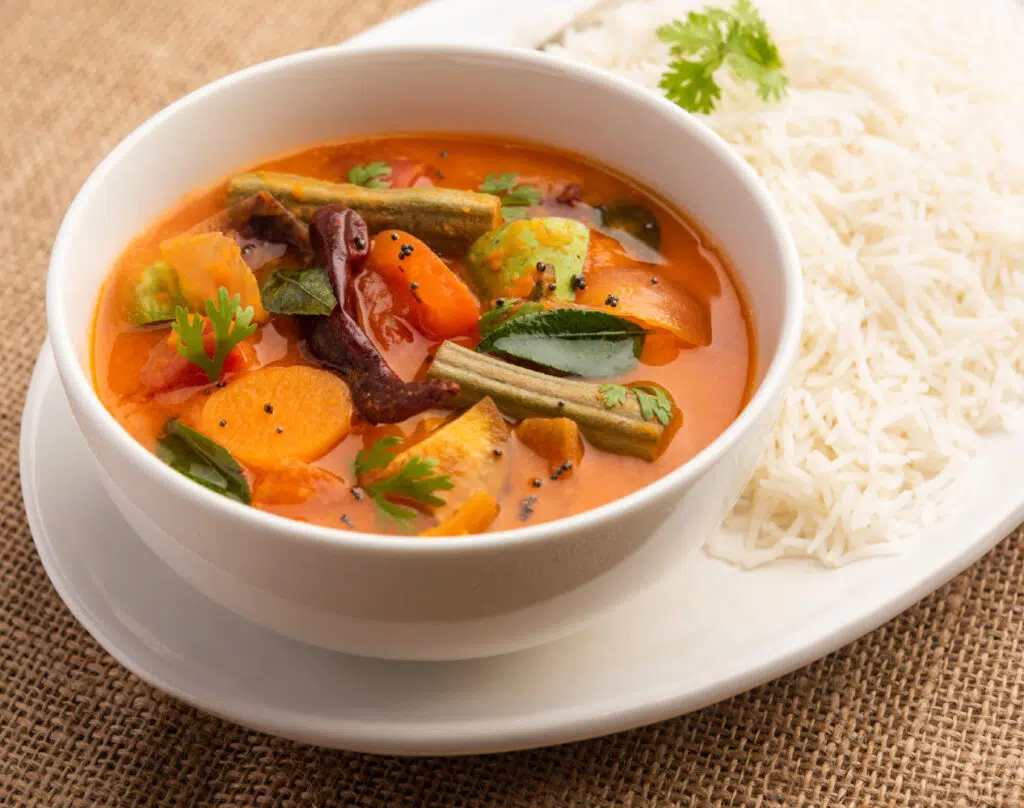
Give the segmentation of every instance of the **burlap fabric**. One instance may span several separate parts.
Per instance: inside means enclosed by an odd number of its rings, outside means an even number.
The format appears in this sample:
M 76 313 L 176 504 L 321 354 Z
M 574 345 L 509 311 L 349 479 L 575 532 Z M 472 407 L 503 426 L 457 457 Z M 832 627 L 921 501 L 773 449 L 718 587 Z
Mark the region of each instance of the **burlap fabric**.
M 198 713 L 156 692 L 120 667 L 73 620 L 49 584 L 31 543 L 19 492 L 17 450 L 20 411 L 33 362 L 44 336 L 43 279 L 50 245 L 66 205 L 98 159 L 137 124 L 179 95 L 239 67 L 284 53 L 341 40 L 362 28 L 416 4 L 417 0 L 299 0 L 235 3 L 218 0 L 0 0 L 0 199 L 3 281 L 0 285 L 0 454 L 0 803 L 6 805 L 75 806 L 577 806 L 1024 806 L 1024 535 L 1020 530 L 967 572 L 903 616 L 848 648 L 789 677 L 691 716 L 608 738 L 540 751 L 480 758 L 401 760 L 315 749 L 264 736 Z

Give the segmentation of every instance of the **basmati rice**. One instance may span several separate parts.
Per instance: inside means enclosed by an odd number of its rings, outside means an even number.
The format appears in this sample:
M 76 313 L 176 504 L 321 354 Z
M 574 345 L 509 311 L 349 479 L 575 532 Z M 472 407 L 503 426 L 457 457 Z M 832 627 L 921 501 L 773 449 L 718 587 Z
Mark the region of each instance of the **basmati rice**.
M 707 544 L 712 555 L 749 567 L 789 555 L 813 558 L 829 566 L 900 549 L 906 539 L 942 517 L 967 484 L 960 472 L 986 432 L 1010 429 L 1024 401 L 1024 89 L 1019 58 L 1024 49 L 1024 13 L 1011 0 L 756 0 L 786 62 L 791 92 L 782 104 L 764 104 L 748 88 L 725 77 L 720 107 L 705 120 L 760 173 L 783 208 L 801 253 L 808 307 L 802 353 L 784 410 L 756 473 L 721 534 Z M 641 0 L 602 14 L 594 25 L 571 33 L 548 50 L 610 69 L 655 89 L 669 55 L 655 35 L 656 27 L 704 4 L 691 0 Z

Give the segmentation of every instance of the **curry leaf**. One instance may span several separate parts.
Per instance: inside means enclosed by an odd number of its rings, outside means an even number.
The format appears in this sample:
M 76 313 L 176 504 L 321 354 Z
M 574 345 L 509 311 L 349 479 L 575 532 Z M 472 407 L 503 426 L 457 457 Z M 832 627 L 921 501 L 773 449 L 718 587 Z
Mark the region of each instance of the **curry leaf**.
M 278 270 L 270 274 L 261 288 L 261 297 L 264 308 L 273 313 L 288 315 L 329 315 L 337 304 L 326 270 L 314 267 L 309 269 L 287 270 Z
M 539 302 L 525 301 L 519 298 L 509 298 L 501 301 L 500 305 L 496 305 L 490 310 L 481 315 L 479 322 L 480 337 L 485 337 L 496 328 L 517 317 L 542 311 L 542 306 Z
M 628 371 L 636 365 L 642 350 L 646 331 L 634 323 L 601 311 L 580 309 L 553 309 L 513 318 L 490 331 L 477 347 L 480 352 L 497 354 L 523 361 L 564 374 L 591 377 L 613 376 Z
M 239 464 L 225 448 L 201 433 L 173 418 L 164 426 L 164 434 L 156 444 L 156 456 L 172 468 L 195 482 L 219 494 L 246 504 L 251 504 L 251 496 L 248 483 Z

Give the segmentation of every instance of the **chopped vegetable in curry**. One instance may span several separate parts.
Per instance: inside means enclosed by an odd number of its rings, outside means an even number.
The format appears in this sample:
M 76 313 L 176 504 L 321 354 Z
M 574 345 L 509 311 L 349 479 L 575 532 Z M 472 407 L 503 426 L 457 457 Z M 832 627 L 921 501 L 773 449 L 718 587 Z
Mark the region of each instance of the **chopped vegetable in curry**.
M 597 507 L 641 488 L 688 460 L 722 432 L 744 405 L 754 367 L 747 309 L 721 256 L 697 227 L 650 192 L 609 170 L 555 149 L 481 137 L 396 135 L 317 146 L 255 167 L 186 200 L 137 238 L 117 261 L 99 301 L 93 345 L 94 380 L 102 401 L 126 429 L 173 469 L 219 495 L 283 516 L 340 529 L 430 536 L 460 536 L 541 523 Z

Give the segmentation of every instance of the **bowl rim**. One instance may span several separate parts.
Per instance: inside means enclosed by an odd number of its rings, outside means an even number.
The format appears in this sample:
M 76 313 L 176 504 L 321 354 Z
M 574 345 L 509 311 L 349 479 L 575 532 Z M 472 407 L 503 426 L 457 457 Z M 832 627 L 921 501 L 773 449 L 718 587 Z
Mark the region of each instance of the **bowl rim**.
M 289 54 L 236 71 L 204 85 L 173 102 L 144 121 L 107 154 L 86 179 L 64 215 L 51 252 L 46 285 L 47 331 L 65 392 L 105 442 L 159 486 L 166 486 L 198 508 L 221 511 L 244 526 L 272 533 L 284 539 L 336 549 L 369 550 L 383 553 L 438 555 L 505 548 L 523 542 L 557 540 L 561 535 L 591 529 L 614 517 L 622 518 L 661 499 L 670 491 L 696 479 L 721 460 L 755 424 L 775 396 L 785 389 L 798 354 L 803 318 L 804 299 L 800 263 L 795 243 L 778 205 L 759 176 L 715 131 L 665 98 L 611 72 L 541 52 L 505 46 L 466 44 L 341 44 Z M 416 56 L 435 58 L 485 58 L 526 67 L 542 67 L 591 84 L 627 103 L 644 105 L 668 118 L 722 161 L 763 212 L 782 260 L 783 314 L 781 331 L 763 378 L 739 415 L 706 447 L 677 468 L 636 491 L 590 510 L 537 525 L 459 537 L 433 537 L 421 541 L 410 535 L 365 533 L 301 522 L 228 499 L 191 482 L 159 460 L 128 433 L 100 401 L 89 374 L 81 366 L 69 326 L 60 315 L 65 305 L 63 278 L 72 264 L 69 235 L 82 211 L 88 207 L 117 163 L 136 145 L 188 106 L 240 83 L 299 64 Z

